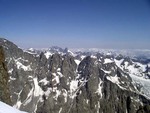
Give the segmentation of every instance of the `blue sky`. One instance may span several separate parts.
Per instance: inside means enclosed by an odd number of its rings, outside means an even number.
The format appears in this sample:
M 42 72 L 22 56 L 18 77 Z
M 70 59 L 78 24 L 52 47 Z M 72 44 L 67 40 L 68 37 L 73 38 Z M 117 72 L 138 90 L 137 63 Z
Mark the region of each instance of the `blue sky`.
M 2 37 L 12 41 L 22 48 L 27 48 L 31 47 L 38 48 L 42 48 L 49 47 L 55 45 L 62 47 L 75 48 L 101 48 L 124 49 L 150 49 L 150 0 L 0 0 L 0 37 Z

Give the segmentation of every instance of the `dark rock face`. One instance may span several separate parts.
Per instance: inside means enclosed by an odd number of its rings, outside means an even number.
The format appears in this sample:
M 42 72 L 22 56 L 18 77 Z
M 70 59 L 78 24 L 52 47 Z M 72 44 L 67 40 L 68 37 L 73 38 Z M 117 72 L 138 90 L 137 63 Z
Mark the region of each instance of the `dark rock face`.
M 7 72 L 7 68 L 5 62 L 5 58 L 3 49 L 0 45 L 0 101 L 2 101 L 10 105 L 11 105 L 10 95 L 11 97 L 9 90 L 8 83 L 9 77 Z
M 10 76 L 9 81 L 9 87 L 11 95 L 11 100 L 14 106 L 15 107 L 22 110 L 27 111 L 30 113 L 116 113 L 141 113 L 144 109 L 146 113 L 149 109 L 150 100 L 148 99 L 140 93 L 133 83 L 132 78 L 129 74 L 116 64 L 113 60 L 115 56 L 98 54 L 94 58 L 89 52 L 88 55 L 80 53 L 76 57 L 72 55 L 68 51 L 68 49 L 64 50 L 58 49 L 62 51 L 60 55 L 59 52 L 56 52 L 57 48 L 49 50 L 54 53 L 48 57 L 46 56 L 46 52 L 41 52 L 37 54 L 28 51 L 24 51 L 11 42 L 4 39 L 0 39 L 0 43 L 4 48 L 7 64 L 8 72 Z M 132 61 L 128 57 L 123 62 L 119 64 L 126 65 L 126 62 L 129 62 L 128 65 L 133 65 Z M 124 57 L 120 55 L 115 59 L 120 60 Z M 83 59 L 82 55 L 86 56 Z

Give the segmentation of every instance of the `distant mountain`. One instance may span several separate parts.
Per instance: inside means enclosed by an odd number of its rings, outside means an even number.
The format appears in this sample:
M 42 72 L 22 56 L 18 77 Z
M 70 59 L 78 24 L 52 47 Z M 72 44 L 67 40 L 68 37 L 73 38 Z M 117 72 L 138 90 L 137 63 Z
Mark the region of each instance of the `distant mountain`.
M 9 85 L 10 95 L 13 106 L 21 110 L 26 111 L 30 113 L 150 113 L 150 67 L 149 52 L 143 54 L 144 56 L 137 54 L 121 54 L 121 52 L 113 51 L 99 51 L 92 50 L 88 51 L 78 50 L 71 51 L 67 49 L 63 49 L 59 47 L 53 47 L 46 49 L 33 49 L 23 50 L 19 48 L 13 43 L 5 39 L 0 39 L 0 44 L 3 48 L 5 53 L 9 77 Z M 123 53 L 130 52 L 127 51 Z

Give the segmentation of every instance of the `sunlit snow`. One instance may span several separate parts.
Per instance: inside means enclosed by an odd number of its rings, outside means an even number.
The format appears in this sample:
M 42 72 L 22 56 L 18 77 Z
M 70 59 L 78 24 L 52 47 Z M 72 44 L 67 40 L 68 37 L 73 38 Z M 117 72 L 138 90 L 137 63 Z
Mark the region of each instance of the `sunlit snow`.
M 47 59 L 52 55 L 52 53 L 48 51 L 43 55 L 45 55 Z
M 105 60 L 104 58 L 104 64 L 111 63 L 115 62 L 114 61 L 110 59 L 106 58 Z
M 26 113 L 28 112 L 24 112 L 14 108 L 0 101 L 0 113 Z
M 81 61 L 76 59 L 75 60 L 76 64 L 79 65 Z

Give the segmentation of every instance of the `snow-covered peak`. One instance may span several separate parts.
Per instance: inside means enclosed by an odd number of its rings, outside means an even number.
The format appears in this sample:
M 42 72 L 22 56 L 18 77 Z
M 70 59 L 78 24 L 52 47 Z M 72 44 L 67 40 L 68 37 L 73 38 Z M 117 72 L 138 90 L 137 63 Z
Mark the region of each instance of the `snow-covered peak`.
M 64 49 L 56 46 L 53 46 L 48 49 L 44 51 L 44 55 L 45 55 L 47 59 L 51 56 L 56 53 L 62 55 L 68 54 L 72 56 L 75 56 L 74 53 L 67 48 Z

